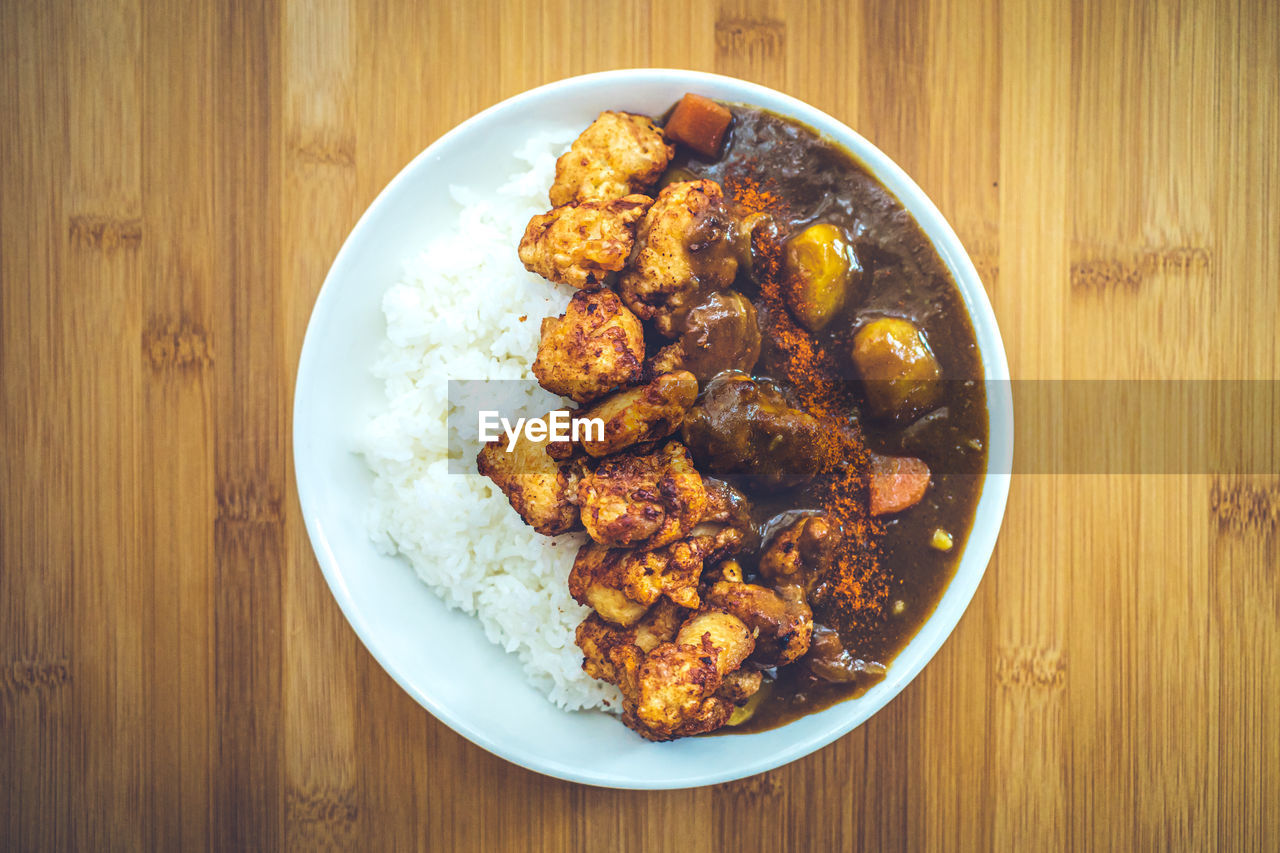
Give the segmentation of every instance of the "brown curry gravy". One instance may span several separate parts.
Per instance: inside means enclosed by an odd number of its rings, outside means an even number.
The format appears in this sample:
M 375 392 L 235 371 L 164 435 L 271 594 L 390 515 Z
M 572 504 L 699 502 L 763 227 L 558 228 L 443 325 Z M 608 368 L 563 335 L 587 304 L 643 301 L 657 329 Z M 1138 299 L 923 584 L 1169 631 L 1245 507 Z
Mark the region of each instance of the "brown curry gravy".
M 794 665 L 767 674 L 767 695 L 747 722 L 716 733 L 743 733 L 769 729 L 863 693 L 884 677 L 885 668 L 931 615 L 956 570 L 972 524 L 985 470 L 988 422 L 982 369 L 974 331 L 956 284 L 927 236 L 901 203 L 846 150 L 802 124 L 750 106 L 729 105 L 734 118 L 720 158 L 711 162 L 681 146 L 663 181 L 705 178 L 716 180 L 732 198 L 728 170 L 746 167 L 769 180 L 769 188 L 786 202 L 786 213 L 774 218 L 783 241 L 814 222 L 830 222 L 844 230 L 864 271 L 840 315 L 814 338 L 833 350 L 846 351 L 861 323 L 884 314 L 909 319 L 921 327 L 947 379 L 941 406 L 908 426 L 878 423 L 864 417 L 861 393 L 851 370 L 844 376 L 856 401 L 848 416 L 871 450 L 888 455 L 921 457 L 933 472 L 932 484 L 921 503 L 885 520 L 878 543 L 880 568 L 891 590 L 879 612 L 864 615 L 857 630 L 840 632 L 846 651 L 867 665 L 854 681 L 837 684 L 817 681 Z M 817 509 L 815 498 L 803 486 L 788 491 L 752 489 L 749 483 L 737 483 L 752 499 L 755 521 L 763 526 L 781 512 Z M 792 395 L 784 377 L 771 372 L 768 332 L 753 377 L 772 379 L 789 399 Z M 745 264 L 735 285 L 761 311 L 767 310 Z M 938 527 L 951 534 L 954 545 L 948 552 L 936 550 L 929 542 Z M 748 580 L 754 580 L 755 553 L 740 557 Z M 815 610 L 815 624 L 826 624 L 824 614 Z

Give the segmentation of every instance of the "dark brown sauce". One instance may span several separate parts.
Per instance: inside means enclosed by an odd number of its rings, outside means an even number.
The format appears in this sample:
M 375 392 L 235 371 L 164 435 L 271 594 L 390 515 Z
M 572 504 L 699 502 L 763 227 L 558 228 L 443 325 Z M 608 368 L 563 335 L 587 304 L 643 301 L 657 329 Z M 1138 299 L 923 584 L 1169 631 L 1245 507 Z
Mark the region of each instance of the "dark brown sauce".
M 884 677 L 884 670 L 931 615 L 956 569 L 972 524 L 985 470 L 988 428 L 986 398 L 976 338 L 958 288 L 925 233 L 897 199 L 847 151 L 795 121 L 749 106 L 730 105 L 734 118 L 721 158 L 708 161 L 682 147 L 668 169 L 668 179 L 711 178 L 733 196 L 730 170 L 746 167 L 769 178 L 771 190 L 785 201 L 786 213 L 774 218 L 782 241 L 817 221 L 838 225 L 851 241 L 864 274 L 839 315 L 818 336 L 824 347 L 844 351 L 862 322 L 885 314 L 909 319 L 923 329 L 947 380 L 942 405 L 906 428 L 865 419 L 857 381 L 846 375 L 855 402 L 849 416 L 870 449 L 884 454 L 917 456 L 929 464 L 934 479 L 922 503 L 886 520 L 879 544 L 879 566 L 890 591 L 879 611 L 862 615 L 855 630 L 845 629 L 839 635 L 849 655 L 867 664 L 851 682 L 833 683 L 817 680 L 797 664 L 767 674 L 775 681 L 751 718 L 738 727 L 720 729 L 720 734 L 766 730 L 861 694 Z M 780 513 L 816 509 L 818 499 L 804 487 L 790 490 L 764 489 L 739 482 L 752 500 L 755 520 L 763 526 Z M 788 398 L 794 394 L 784 378 L 772 371 L 768 334 L 754 376 L 773 380 Z M 759 294 L 744 264 L 735 285 L 763 312 Z M 951 551 L 939 551 L 929 544 L 938 527 L 952 535 Z M 740 558 L 749 579 L 754 579 L 755 554 Z M 821 625 L 838 617 L 815 608 L 815 622 Z

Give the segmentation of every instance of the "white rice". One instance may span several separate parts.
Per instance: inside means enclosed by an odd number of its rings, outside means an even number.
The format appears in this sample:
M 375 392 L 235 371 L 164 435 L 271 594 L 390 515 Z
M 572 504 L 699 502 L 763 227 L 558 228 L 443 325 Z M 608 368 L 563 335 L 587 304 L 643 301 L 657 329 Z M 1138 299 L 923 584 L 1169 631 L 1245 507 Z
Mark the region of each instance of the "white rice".
M 581 654 L 574 642 L 574 629 L 591 611 L 571 600 L 566 580 L 583 534 L 548 538 L 533 532 L 510 507 L 502 493 L 474 472 L 473 458 L 462 460 L 470 474 L 449 473 L 447 379 L 531 379 L 541 317 L 562 313 L 572 293 L 524 270 L 515 251 L 529 218 L 548 209 L 547 191 L 553 181 L 555 158 L 577 134 L 569 129 L 531 138 L 515 156 L 529 168 L 512 176 L 494 195 L 483 195 L 461 187 L 449 188 L 460 209 L 456 226 L 435 236 L 383 297 L 388 339 L 373 373 L 385 381 L 388 408 L 370 423 L 361 449 L 375 476 L 369 523 L 372 538 L 382 552 L 403 554 L 421 579 L 448 605 L 478 617 L 489 639 L 518 657 L 530 682 L 563 709 L 620 708 L 616 688 L 588 677 L 581 669 Z M 529 381 L 525 392 L 530 410 L 548 411 L 564 404 Z

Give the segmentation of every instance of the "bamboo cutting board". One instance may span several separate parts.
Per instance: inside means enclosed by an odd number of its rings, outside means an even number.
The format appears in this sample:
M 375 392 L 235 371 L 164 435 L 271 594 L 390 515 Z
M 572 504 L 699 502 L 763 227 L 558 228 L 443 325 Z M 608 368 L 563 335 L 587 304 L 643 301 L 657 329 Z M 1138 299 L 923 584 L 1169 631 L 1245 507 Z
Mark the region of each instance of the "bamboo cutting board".
M 1280 467 L 1253 474 L 1025 473 L 1015 477 L 1003 534 L 985 581 L 957 631 L 923 674 L 873 720 L 827 749 L 772 773 L 713 788 L 659 794 L 596 790 L 542 778 L 493 758 L 434 721 L 383 673 L 344 622 L 314 562 L 293 490 L 288 417 L 297 355 L 314 296 L 341 241 L 378 190 L 419 150 L 473 112 L 532 86 L 574 74 L 629 65 L 687 67 L 738 76 L 789 92 L 847 122 L 899 162 L 937 203 L 971 252 L 993 299 L 1015 377 L 1023 379 L 1280 379 L 1280 10 L 1267 0 L 1100 2 L 767 2 L 423 3 L 2 0 L 0 16 L 0 429 L 0 846 L 9 849 L 277 848 L 570 849 L 1277 849 L 1280 839 Z M 1019 423 L 1019 448 L 1062 438 L 1034 419 Z M 1266 444 L 1280 414 L 1270 410 L 1245 425 Z

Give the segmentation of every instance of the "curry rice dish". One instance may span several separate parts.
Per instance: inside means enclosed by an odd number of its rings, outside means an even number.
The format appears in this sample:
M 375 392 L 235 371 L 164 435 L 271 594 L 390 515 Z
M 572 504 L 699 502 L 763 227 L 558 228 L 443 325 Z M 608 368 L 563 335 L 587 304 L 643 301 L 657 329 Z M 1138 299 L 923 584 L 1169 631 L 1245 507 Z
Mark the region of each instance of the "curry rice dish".
M 544 389 L 577 402 L 573 417 L 602 420 L 605 434 L 584 442 L 490 442 L 476 463 L 533 530 L 551 536 L 586 530 L 567 581 L 572 598 L 594 611 L 575 630 L 586 674 L 618 686 L 626 725 L 650 740 L 771 727 L 865 691 L 928 617 L 954 572 L 973 518 L 985 466 L 987 414 L 978 349 L 958 289 L 916 221 L 850 154 L 797 122 L 745 105 L 724 105 L 690 93 L 662 121 L 612 110 L 602 113 L 557 161 L 548 212 L 532 217 L 517 249 L 525 268 L 577 290 L 562 316 L 544 318 L 532 371 Z

